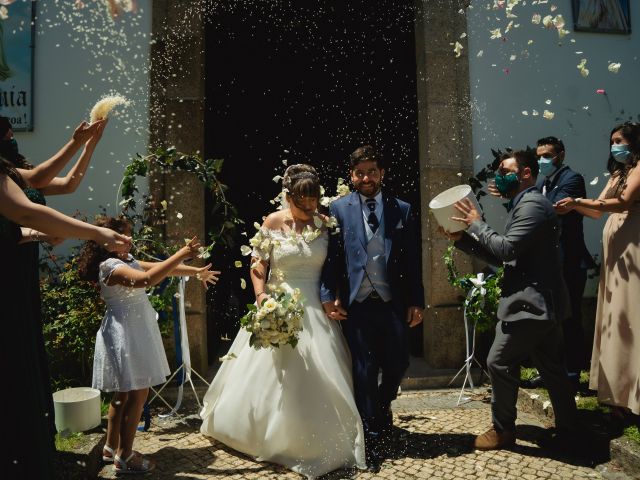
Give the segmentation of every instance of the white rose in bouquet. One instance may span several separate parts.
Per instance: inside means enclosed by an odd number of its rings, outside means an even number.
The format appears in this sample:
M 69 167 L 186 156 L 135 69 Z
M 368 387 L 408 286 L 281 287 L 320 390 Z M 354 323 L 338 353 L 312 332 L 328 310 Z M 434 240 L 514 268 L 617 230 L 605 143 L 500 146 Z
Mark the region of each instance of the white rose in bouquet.
M 250 345 L 256 348 L 278 348 L 283 345 L 289 345 L 294 348 L 297 344 L 298 335 L 302 328 L 302 320 L 304 313 L 302 295 L 298 288 L 294 290 L 284 283 L 271 286 L 271 297 L 266 300 L 259 306 L 253 304 L 247 305 L 249 312 L 240 320 L 241 326 L 251 333 Z

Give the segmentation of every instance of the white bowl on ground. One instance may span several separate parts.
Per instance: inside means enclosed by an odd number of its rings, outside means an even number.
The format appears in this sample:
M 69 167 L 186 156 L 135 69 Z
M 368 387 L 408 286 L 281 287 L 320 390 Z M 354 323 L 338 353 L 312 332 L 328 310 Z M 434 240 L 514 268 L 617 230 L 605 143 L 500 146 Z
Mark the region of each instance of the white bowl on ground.
M 88 387 L 77 387 L 58 391 L 53 394 L 56 429 L 61 432 L 66 430 L 72 432 L 81 432 L 89 430 L 98 426 L 101 422 L 101 391 Z
M 482 210 L 471 187 L 465 184 L 452 187 L 439 194 L 430 201 L 429 207 L 439 224 L 447 231 L 452 233 L 464 230 L 468 227 L 464 222 L 451 220 L 452 216 L 460 217 L 462 214 L 455 208 L 454 204 L 459 201 L 466 198 L 470 200 L 473 205 L 482 213 Z

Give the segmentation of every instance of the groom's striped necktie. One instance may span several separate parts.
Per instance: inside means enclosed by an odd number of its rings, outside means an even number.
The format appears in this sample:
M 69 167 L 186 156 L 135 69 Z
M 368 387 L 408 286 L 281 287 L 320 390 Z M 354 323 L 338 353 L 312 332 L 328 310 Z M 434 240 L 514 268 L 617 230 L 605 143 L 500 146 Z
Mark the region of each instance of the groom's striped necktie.
M 370 211 L 367 222 L 372 232 L 375 234 L 379 225 L 379 221 L 377 217 L 375 212 L 376 206 L 376 199 L 367 199 L 366 204 Z

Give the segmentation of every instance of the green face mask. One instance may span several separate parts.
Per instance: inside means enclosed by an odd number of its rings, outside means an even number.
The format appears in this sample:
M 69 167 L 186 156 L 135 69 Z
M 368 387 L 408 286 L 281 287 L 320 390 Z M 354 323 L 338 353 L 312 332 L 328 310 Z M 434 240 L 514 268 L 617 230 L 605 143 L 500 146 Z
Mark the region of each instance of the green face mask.
M 495 179 L 496 187 L 502 195 L 507 195 L 516 189 L 520 183 L 516 173 L 511 172 L 505 175 L 496 174 Z

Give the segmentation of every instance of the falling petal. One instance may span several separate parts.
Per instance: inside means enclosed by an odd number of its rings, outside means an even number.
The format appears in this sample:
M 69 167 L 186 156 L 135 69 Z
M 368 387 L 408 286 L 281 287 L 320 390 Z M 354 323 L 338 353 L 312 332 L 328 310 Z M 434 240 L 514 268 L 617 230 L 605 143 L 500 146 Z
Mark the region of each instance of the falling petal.
M 544 110 L 543 114 L 543 118 L 548 119 L 546 120 L 551 120 L 555 117 L 555 113 L 548 110 Z
M 491 37 L 489 38 L 493 39 L 497 39 L 502 37 L 501 30 L 500 28 L 495 28 L 497 29 L 490 30 Z
M 590 185 L 596 185 L 598 183 L 599 179 L 599 177 L 595 177 L 590 183 Z
M 578 65 L 577 66 L 578 70 L 579 69 L 581 75 L 586 78 L 589 74 L 589 70 L 586 68 L 587 60 L 588 59 L 582 59 Z
M 610 63 L 608 66 L 608 70 L 612 73 L 613 73 L 617 74 L 619 71 L 621 67 L 621 63 Z
M 219 361 L 222 362 L 230 360 L 237 358 L 237 356 L 232 352 L 230 353 L 225 355 L 221 357 L 219 357 Z
M 463 47 L 464 46 L 457 41 L 456 40 L 454 47 L 454 51 L 456 58 L 460 57 L 462 52 Z
M 240 281 L 240 285 L 242 290 L 246 289 L 247 283 L 246 285 L 246 280 L 243 278 L 241 278 Z

